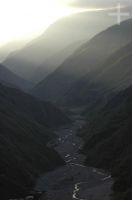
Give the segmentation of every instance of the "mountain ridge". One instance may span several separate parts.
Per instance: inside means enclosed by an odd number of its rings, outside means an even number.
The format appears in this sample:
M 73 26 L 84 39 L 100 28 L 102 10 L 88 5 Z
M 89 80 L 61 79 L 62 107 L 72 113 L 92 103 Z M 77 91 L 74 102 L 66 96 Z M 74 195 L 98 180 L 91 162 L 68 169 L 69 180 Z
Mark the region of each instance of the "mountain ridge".
M 51 101 L 61 103 L 61 99 L 63 99 L 70 88 L 74 86 L 75 83 L 85 76 L 89 72 L 91 72 L 98 68 L 102 63 L 105 60 L 115 52 L 132 41 L 132 32 L 131 28 L 132 20 L 130 19 L 131 20 L 124 21 L 120 26 L 116 25 L 109 28 L 95 36 L 95 37 L 88 42 L 83 45 L 68 59 L 54 72 L 32 89 L 32 94 L 39 97 L 42 99 L 50 100 Z M 111 42 L 108 44 L 109 39 Z
M 106 12 L 101 12 L 97 14 L 96 12 L 84 12 L 86 13 L 81 13 L 66 17 L 65 17 L 51 25 L 43 34 L 31 42 L 24 48 L 22 50 L 12 54 L 5 60 L 3 64 L 10 68 L 9 69 L 13 71 L 24 78 L 30 80 L 28 79 L 32 80 L 32 76 L 40 65 L 46 66 L 45 60 L 46 61 L 52 58 L 54 63 L 54 60 L 52 56 L 53 56 L 57 53 L 55 52 L 60 52 L 64 49 L 78 41 L 84 41 L 89 39 L 95 34 L 102 30 L 109 25 L 113 25 L 112 19 L 108 17 L 108 21 L 104 23 L 102 21 L 107 14 Z M 92 24 L 91 21 L 91 17 L 93 17 L 94 22 Z M 64 54 L 62 61 L 63 63 L 65 56 L 65 55 Z M 99 23 L 102 25 L 98 26 L 95 25 Z M 54 68 L 54 64 L 52 67 Z
M 26 80 L 25 80 L 17 75 L 11 71 L 6 67 L 0 64 L 0 82 L 4 83 L 13 87 L 14 87 L 18 88 L 17 87 L 21 89 L 26 90 L 30 89 L 32 87 L 32 83 Z

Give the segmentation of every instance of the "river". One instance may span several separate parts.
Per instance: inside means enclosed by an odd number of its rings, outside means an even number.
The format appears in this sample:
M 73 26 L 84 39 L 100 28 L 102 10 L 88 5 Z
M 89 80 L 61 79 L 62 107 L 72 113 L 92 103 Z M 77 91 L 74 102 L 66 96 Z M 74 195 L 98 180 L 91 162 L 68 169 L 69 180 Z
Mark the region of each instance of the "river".
M 41 200 L 110 200 L 112 181 L 111 175 L 107 174 L 101 170 L 90 167 L 84 166 L 85 156 L 78 153 L 79 148 L 82 146 L 82 140 L 76 134 L 78 129 L 82 127 L 84 120 L 78 115 L 74 117 L 75 120 L 72 126 L 62 128 L 56 132 L 58 136 L 56 143 L 56 149 L 66 162 L 66 165 L 55 170 L 47 173 L 40 177 L 38 181 L 35 189 L 41 191 L 46 191 L 45 195 L 41 197 Z

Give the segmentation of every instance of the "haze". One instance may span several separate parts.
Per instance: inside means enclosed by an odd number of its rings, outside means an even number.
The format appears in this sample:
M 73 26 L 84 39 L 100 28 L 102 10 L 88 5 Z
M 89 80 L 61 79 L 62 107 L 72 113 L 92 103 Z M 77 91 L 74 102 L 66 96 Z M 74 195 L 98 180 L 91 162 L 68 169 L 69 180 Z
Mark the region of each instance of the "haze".
M 74 13 L 83 12 L 87 10 L 91 11 L 92 10 L 100 9 L 101 5 L 102 7 L 105 5 L 101 4 L 99 5 L 96 0 L 94 1 L 87 1 L 81 0 L 83 1 L 75 0 L 77 1 L 61 0 L 48 0 L 50 1 L 42 0 L 27 0 L 29 1 L 23 0 L 11 0 L 13 1 L 7 0 L 1 0 L 0 3 L 0 26 L 1 30 L 0 39 L 0 46 L 4 45 L 5 44 L 14 40 L 26 40 L 34 38 L 39 35 L 51 24 L 58 19 L 71 14 Z M 105 6 L 107 6 L 106 3 Z

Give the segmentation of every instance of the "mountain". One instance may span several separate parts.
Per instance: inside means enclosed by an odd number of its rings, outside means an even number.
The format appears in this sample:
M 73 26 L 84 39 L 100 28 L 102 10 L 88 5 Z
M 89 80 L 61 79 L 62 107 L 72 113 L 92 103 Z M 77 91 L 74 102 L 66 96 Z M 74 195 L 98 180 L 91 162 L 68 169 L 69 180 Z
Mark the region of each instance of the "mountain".
M 37 68 L 33 74 L 31 78 L 32 82 L 36 83 L 36 84 L 45 78 L 55 70 L 59 66 L 64 62 L 64 60 L 74 53 L 75 49 L 77 49 L 83 42 L 84 41 L 79 41 L 74 44 L 71 44 L 67 47 L 51 56 L 46 60 L 45 61 L 44 63 L 37 67 Z
M 11 88 L 0 84 L 0 188 L 1 198 L 5 200 L 13 198 L 22 197 L 28 193 L 33 186 L 35 182 L 37 177 L 48 170 L 53 169 L 58 166 L 64 164 L 64 161 L 60 157 L 56 151 L 52 149 L 47 146 L 48 142 L 57 136 L 52 132 L 53 128 L 70 123 L 70 120 L 58 109 L 49 103 L 37 101 L 36 99 L 29 95 L 17 89 Z
M 44 68 L 50 65 L 51 61 L 51 57 L 53 59 L 52 62 L 53 64 L 55 59 L 55 67 L 60 64 L 60 59 L 62 63 L 67 56 L 67 52 L 62 58 L 60 54 L 58 65 L 54 56 L 65 49 L 69 47 L 67 46 L 73 45 L 73 49 L 74 51 L 76 47 L 75 43 L 78 43 L 78 41 L 84 41 L 90 39 L 91 37 L 105 28 L 113 24 L 113 20 L 109 17 L 107 12 L 84 12 L 86 13 L 81 13 L 62 18 L 64 19 L 59 20 L 50 26 L 42 35 L 31 42 L 24 48 L 21 50 L 10 54 L 3 64 L 9 68 L 11 70 L 20 76 L 21 76 L 25 79 L 31 79 L 32 81 L 32 76 L 34 76 L 36 70 L 40 65 L 44 67 Z M 69 52 L 68 55 L 72 52 L 69 48 Z M 52 69 L 54 69 L 54 65 L 52 65 Z M 91 21 L 91 17 L 92 19 L 92 24 Z M 106 19 L 104 22 L 104 18 Z M 100 26 L 97 25 L 100 24 Z M 50 62 L 47 61 L 49 60 Z
M 80 135 L 81 135 L 85 142 L 82 152 L 86 154 L 86 164 L 89 165 L 94 166 L 98 168 L 103 168 L 106 170 L 111 172 L 114 178 L 115 182 L 113 186 L 113 189 L 115 193 L 116 199 L 124 200 L 128 199 L 129 200 L 132 198 L 132 133 L 132 85 L 130 87 L 120 92 L 116 95 L 102 108 L 90 119 L 89 117 L 85 126 L 81 131 Z
M 30 41 L 23 40 L 25 41 L 14 40 L 16 41 L 12 40 L 14 41 L 9 42 L 4 45 L 0 46 L 0 62 L 2 63 L 10 53 L 14 51 L 18 51 L 20 49 L 24 48 L 24 46 Z
M 130 18 L 129 20 L 122 22 L 120 26 L 116 25 L 111 27 L 104 31 L 98 34 L 89 41 L 83 45 L 58 68 L 51 74 L 45 79 L 38 84 L 32 91 L 32 94 L 39 97 L 39 98 L 49 100 L 53 102 L 56 102 L 60 104 L 62 102 L 69 103 L 67 100 L 67 95 L 69 99 L 73 97 L 69 95 L 68 96 L 68 92 L 74 88 L 74 85 L 76 85 L 78 81 L 85 76 L 90 73 L 90 78 L 92 73 L 96 70 L 98 70 L 105 60 L 111 56 L 113 54 L 124 46 L 128 44 L 132 41 L 132 21 Z M 76 87 L 77 91 L 78 92 L 79 92 L 79 88 Z M 65 100 L 66 97 L 66 102 Z
M 47 127 L 51 127 L 53 128 L 70 123 L 70 121 L 68 117 L 58 108 L 53 105 L 49 102 L 38 101 L 37 99 L 33 97 L 28 94 L 21 91 L 17 89 L 13 88 L 4 87 L 4 89 L 2 85 L 2 90 L 1 95 L 3 95 L 7 102 L 8 99 L 8 101 L 13 103 L 14 109 L 16 111 L 20 114 L 20 113 L 27 118 L 27 117 L 31 120 L 36 121 L 36 122 L 46 126 Z M 10 103 L 9 106 L 9 108 L 11 111 L 10 107 Z M 7 109 L 8 111 L 8 106 Z
M 101 99 L 103 95 L 105 99 L 107 99 L 107 95 L 121 91 L 121 90 L 126 88 L 131 85 L 132 85 L 132 58 L 131 60 L 132 52 L 132 43 L 130 43 L 125 46 L 112 55 L 101 64 L 98 68 L 91 72 L 86 75 L 82 78 L 76 83 L 73 86 L 67 93 L 65 96 L 64 102 L 71 105 L 79 105 L 88 104 L 91 100 L 94 101 L 95 97 L 100 96 Z
M 8 85 L 13 86 L 11 87 L 16 87 L 21 89 L 26 90 L 30 88 L 31 88 L 32 84 L 33 83 L 28 82 L 30 81 L 25 80 L 17 75 L 11 71 L 6 67 L 2 65 L 0 65 L 0 82 L 5 84 Z

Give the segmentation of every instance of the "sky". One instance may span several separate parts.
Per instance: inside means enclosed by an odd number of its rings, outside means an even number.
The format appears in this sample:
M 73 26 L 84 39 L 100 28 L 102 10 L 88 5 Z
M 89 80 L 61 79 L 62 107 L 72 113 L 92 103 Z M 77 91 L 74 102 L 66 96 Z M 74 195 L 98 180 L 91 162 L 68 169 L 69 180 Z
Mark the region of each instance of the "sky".
M 4 45 L 14 40 L 26 40 L 34 38 L 41 34 L 49 26 L 53 23 L 60 18 L 61 18 L 68 15 L 79 12 L 83 12 L 87 10 L 92 11 L 90 10 L 105 9 L 103 8 L 108 9 L 111 7 L 116 6 L 116 4 L 120 2 L 121 4 L 126 6 L 129 5 L 131 0 L 119 0 L 117 3 L 117 0 L 62 0 L 9 0 L 0 0 L 0 46 Z
M 105 7 L 109 7 L 114 6 L 119 3 L 126 6 L 131 4 L 131 0 L 72 0 L 68 2 L 70 2 L 70 6 L 71 5 L 79 7 L 100 7 L 104 8 Z

